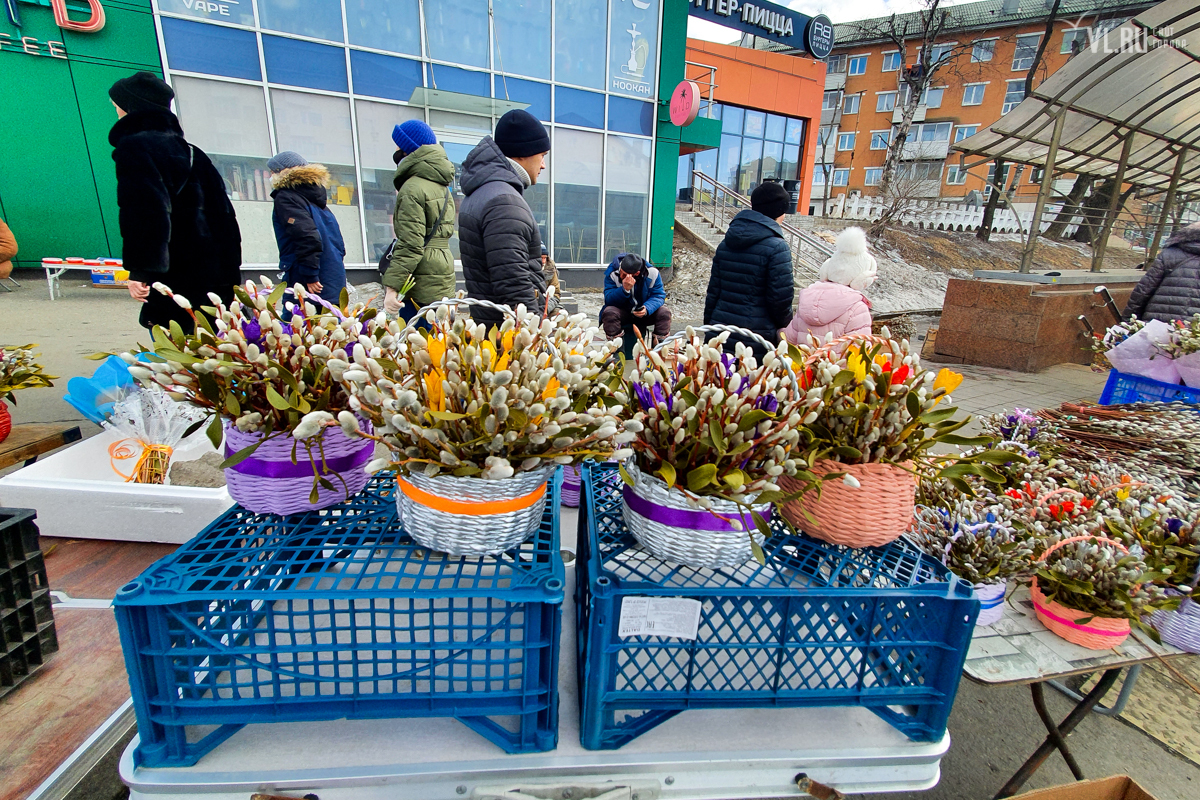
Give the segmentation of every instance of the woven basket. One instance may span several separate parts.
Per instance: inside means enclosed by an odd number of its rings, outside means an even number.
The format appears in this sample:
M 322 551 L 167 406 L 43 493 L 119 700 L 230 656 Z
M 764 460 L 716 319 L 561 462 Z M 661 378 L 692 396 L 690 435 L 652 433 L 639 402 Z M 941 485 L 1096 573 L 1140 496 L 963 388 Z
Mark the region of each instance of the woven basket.
M 11 433 L 12 423 L 11 416 L 8 408 L 5 402 L 0 401 L 0 442 L 4 441 Z
M 1037 618 L 1050 630 L 1065 640 L 1088 649 L 1105 650 L 1115 647 L 1123 642 L 1130 633 L 1129 619 L 1118 619 L 1102 617 L 1072 609 L 1056 601 L 1051 601 L 1041 592 L 1036 575 L 1031 582 L 1030 593 Z M 1043 559 L 1056 550 L 1070 543 L 1092 540 L 1113 545 L 1127 553 L 1126 548 L 1118 542 L 1104 537 L 1077 536 L 1065 539 L 1048 548 Z M 1086 623 L 1079 623 L 1080 619 L 1089 619 Z
M 345 501 L 362 490 L 369 478 L 364 468 L 374 453 L 373 440 L 347 437 L 339 427 L 332 425 L 310 440 L 311 450 L 289 435 L 277 436 L 263 443 L 252 455 L 236 465 L 225 470 L 228 492 L 234 500 L 251 512 L 285 515 L 320 509 Z M 225 453 L 227 457 L 260 440 L 262 434 L 241 432 L 226 420 L 225 427 Z M 317 503 L 309 502 L 314 482 L 314 466 L 334 485 L 333 490 L 318 486 Z M 360 425 L 368 434 L 372 429 L 369 421 L 360 419 Z
M 455 556 L 479 556 L 500 554 L 519 546 L 536 530 L 543 515 L 546 485 L 557 467 L 551 465 L 498 480 L 442 475 L 430 477 L 419 473 L 398 476 L 397 505 L 400 521 L 411 538 L 429 549 Z M 511 506 L 510 510 L 496 511 L 485 506 L 497 504 Z
M 911 525 L 914 508 L 916 482 L 914 476 L 902 466 L 879 463 L 851 465 L 822 459 L 816 462 L 811 471 L 819 476 L 832 472 L 845 472 L 859 480 L 860 488 L 853 488 L 837 478 L 822 484 L 820 498 L 815 491 L 806 492 L 801 498 L 782 504 L 781 513 L 785 518 L 809 535 L 831 543 L 858 548 L 884 545 L 898 538 Z M 798 491 L 804 486 L 794 479 L 783 477 L 778 482 L 785 494 Z M 816 522 L 810 522 L 800 509 L 806 509 Z
M 994 624 L 1000 620 L 1003 614 L 1004 599 L 1007 587 L 1007 582 L 986 584 L 974 584 L 975 593 L 981 604 L 981 608 L 976 621 L 976 626 L 986 627 Z
M 1151 624 L 1159 633 L 1164 642 L 1191 653 L 1200 653 L 1200 605 L 1189 598 L 1185 598 L 1177 610 L 1157 611 L 1150 618 Z
M 561 505 L 574 508 L 579 506 L 581 489 L 581 471 L 579 465 L 564 466 L 563 475 L 563 480 L 561 488 Z
M 668 487 L 662 479 L 642 473 L 631 460 L 624 466 L 636 485 L 623 487 L 623 516 L 627 527 L 644 548 L 663 560 L 698 568 L 717 568 L 741 565 L 753 558 L 750 537 L 762 544 L 763 538 L 758 532 L 749 513 L 734 502 L 711 499 L 712 511 L 727 519 L 742 520 L 743 530 L 736 530 L 709 511 L 692 505 L 681 490 Z M 771 511 L 770 503 L 751 506 L 765 519 L 770 519 Z M 660 520 L 666 517 L 685 524 L 669 524 Z

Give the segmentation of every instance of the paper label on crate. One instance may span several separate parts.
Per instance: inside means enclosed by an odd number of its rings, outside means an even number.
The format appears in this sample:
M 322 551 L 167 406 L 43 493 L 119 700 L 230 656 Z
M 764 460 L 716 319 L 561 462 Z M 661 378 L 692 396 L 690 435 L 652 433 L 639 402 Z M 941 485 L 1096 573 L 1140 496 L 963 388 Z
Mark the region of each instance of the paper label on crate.
M 701 603 L 697 600 L 683 598 L 625 597 L 622 602 L 618 633 L 621 638 L 637 636 L 651 636 L 670 637 L 693 640 L 697 638 L 698 625 L 701 611 Z

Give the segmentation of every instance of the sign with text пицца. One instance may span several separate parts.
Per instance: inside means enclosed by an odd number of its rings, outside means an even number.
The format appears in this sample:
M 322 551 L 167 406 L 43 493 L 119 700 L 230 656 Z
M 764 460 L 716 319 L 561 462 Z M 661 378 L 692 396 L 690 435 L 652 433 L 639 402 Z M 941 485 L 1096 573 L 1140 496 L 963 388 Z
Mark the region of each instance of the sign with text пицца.
M 689 15 L 787 45 L 807 52 L 817 59 L 826 57 L 832 49 L 834 39 L 832 22 L 824 15 L 812 17 L 765 0 L 686 0 L 689 4 Z

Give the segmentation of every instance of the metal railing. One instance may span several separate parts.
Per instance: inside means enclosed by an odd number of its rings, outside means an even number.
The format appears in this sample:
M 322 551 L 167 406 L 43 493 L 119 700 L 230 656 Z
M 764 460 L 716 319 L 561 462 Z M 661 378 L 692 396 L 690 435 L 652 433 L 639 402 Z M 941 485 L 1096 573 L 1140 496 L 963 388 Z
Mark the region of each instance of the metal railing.
M 749 198 L 722 184 L 701 171 L 694 169 L 691 196 L 691 210 L 719 231 L 726 231 L 729 223 L 739 212 L 752 208 Z M 833 248 L 822 239 L 794 227 L 782 221 L 780 225 L 792 253 L 793 271 L 797 284 L 815 281 L 820 267 L 833 253 Z

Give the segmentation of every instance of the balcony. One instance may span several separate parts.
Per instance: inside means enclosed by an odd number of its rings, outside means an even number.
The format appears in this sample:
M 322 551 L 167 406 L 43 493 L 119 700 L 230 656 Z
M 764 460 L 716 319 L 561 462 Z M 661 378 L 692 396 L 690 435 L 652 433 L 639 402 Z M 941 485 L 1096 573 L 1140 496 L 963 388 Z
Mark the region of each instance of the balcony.
M 825 90 L 827 91 L 844 89 L 846 82 L 846 75 L 844 71 L 839 73 L 827 73 L 825 79 Z
M 839 103 L 838 107 L 834 109 L 822 109 L 820 125 L 836 125 L 840 122 L 842 115 L 841 104 Z
M 943 160 L 948 156 L 950 144 L 949 140 L 937 141 L 913 141 L 911 137 L 905 142 L 901 152 L 901 159 L 907 161 Z
M 912 122 L 921 122 L 925 120 L 928 109 L 926 105 L 917 105 Z M 893 124 L 897 124 L 901 122 L 903 112 L 901 107 L 897 106 L 894 110 L 892 120 Z

